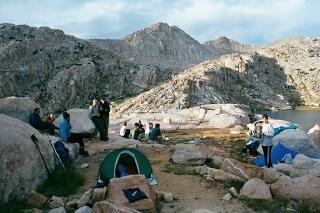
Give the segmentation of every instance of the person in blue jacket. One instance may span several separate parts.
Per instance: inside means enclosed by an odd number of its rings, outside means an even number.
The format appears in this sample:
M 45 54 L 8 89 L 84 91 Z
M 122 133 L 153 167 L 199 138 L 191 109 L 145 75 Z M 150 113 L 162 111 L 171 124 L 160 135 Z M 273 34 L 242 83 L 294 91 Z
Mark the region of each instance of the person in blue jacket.
M 88 152 L 84 150 L 83 136 L 82 138 L 81 134 L 71 133 L 71 127 L 72 129 L 70 122 L 70 114 L 66 112 L 64 112 L 63 115 L 63 120 L 62 118 L 59 124 L 59 128 L 60 138 L 63 143 L 77 143 L 80 145 L 80 149 L 79 154 L 82 155 L 88 155 Z

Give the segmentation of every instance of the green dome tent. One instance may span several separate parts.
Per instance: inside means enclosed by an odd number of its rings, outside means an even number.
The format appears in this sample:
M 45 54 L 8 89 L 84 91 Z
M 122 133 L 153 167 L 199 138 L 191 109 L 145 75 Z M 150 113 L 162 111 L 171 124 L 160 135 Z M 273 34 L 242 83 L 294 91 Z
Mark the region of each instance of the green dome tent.
M 107 185 L 111 178 L 120 177 L 117 169 L 120 164 L 125 168 L 126 172 L 130 175 L 138 174 L 145 175 L 151 185 L 158 184 L 154 177 L 152 173 L 152 168 L 150 163 L 147 157 L 143 153 L 136 149 L 132 148 L 121 148 L 114 150 L 108 154 L 102 162 L 100 166 L 99 173 L 101 181 L 102 179 Z M 155 181 L 157 183 L 151 183 Z

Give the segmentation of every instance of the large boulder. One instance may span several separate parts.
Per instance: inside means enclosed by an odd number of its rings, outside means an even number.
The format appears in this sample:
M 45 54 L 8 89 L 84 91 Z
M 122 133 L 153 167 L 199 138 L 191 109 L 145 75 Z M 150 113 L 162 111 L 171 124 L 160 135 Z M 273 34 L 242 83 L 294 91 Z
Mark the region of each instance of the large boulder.
M 285 146 L 309 157 L 316 158 L 320 158 L 320 153 L 315 146 L 314 142 L 311 139 L 303 130 L 299 129 L 288 129 L 281 132 L 277 135 L 273 137 L 273 142 L 274 146 L 278 144 L 280 142 Z
M 49 169 L 54 169 L 54 157 L 53 150 L 49 142 L 48 137 L 39 133 L 40 132 L 27 124 L 21 121 L 2 114 L 0 114 L 0 160 L 0 201 L 7 201 L 11 198 L 23 198 L 25 194 L 37 188 L 37 187 L 48 175 L 43 161 L 37 148 L 33 141 L 31 140 L 31 136 L 34 134 L 38 140 L 37 143 L 42 154 L 45 162 Z
M 33 109 L 41 107 L 39 105 L 29 98 L 27 97 L 15 97 L 14 96 L 10 97 L 0 98 L 0 114 L 4 114 L 9 116 L 20 120 L 26 123 L 29 123 L 29 118 L 31 113 L 35 110 Z
M 116 203 L 105 201 L 101 201 L 103 202 L 98 202 L 94 204 L 92 213 L 139 213 L 141 212 L 134 209 L 130 208 L 129 208 L 125 206 L 116 204 Z
M 272 196 L 268 185 L 262 180 L 257 178 L 253 178 L 253 179 L 248 180 L 241 189 L 240 192 L 239 198 L 244 199 L 251 199 L 268 200 L 272 200 Z
M 72 127 L 71 132 L 74 133 L 93 134 L 95 131 L 95 126 L 91 120 L 89 116 L 89 110 L 85 109 L 71 109 L 67 111 L 70 115 L 71 119 L 70 122 Z M 55 127 L 59 128 L 59 124 L 61 120 L 62 119 L 63 119 L 62 113 L 55 121 L 54 123 Z
M 229 158 L 225 158 L 221 167 L 222 170 L 226 172 L 237 176 L 243 179 L 248 180 L 252 178 L 260 178 L 260 180 L 263 176 L 263 169 L 254 165 L 250 164 L 243 163 L 238 161 L 234 159 Z
M 275 183 L 271 185 L 271 189 L 272 193 L 276 195 L 287 199 L 291 199 L 297 201 L 303 202 L 314 208 L 320 211 L 320 177 L 312 176 L 306 175 L 308 176 L 304 176 L 291 179 L 292 178 L 281 178 Z
M 171 160 L 176 164 L 192 165 L 196 166 L 198 165 L 202 165 L 205 163 L 206 159 L 211 158 L 212 153 L 208 150 L 206 145 L 200 144 L 201 145 L 189 144 L 178 144 L 173 147 L 171 155 Z
M 137 210 L 153 210 L 155 209 L 155 205 L 156 195 L 154 191 L 146 179 L 145 176 L 141 175 L 129 175 L 131 176 L 127 176 L 119 178 L 115 178 L 111 179 L 109 185 L 109 189 L 107 197 L 107 199 L 119 205 L 123 205 Z M 122 190 L 125 189 L 131 188 L 133 187 L 137 187 L 148 197 L 145 199 L 140 200 L 130 203 L 128 200 Z
M 320 159 L 316 159 L 310 158 L 302 154 L 298 154 L 294 159 L 292 165 L 292 167 L 290 171 L 290 177 L 297 177 L 301 176 L 308 175 L 320 176 Z
M 213 178 L 217 181 L 226 182 L 232 182 L 234 181 L 245 182 L 245 179 L 244 179 L 240 177 L 226 172 L 220 169 L 208 168 L 207 175 Z
M 310 136 L 319 152 L 320 152 L 320 127 L 317 123 L 314 127 L 309 130 L 307 134 Z

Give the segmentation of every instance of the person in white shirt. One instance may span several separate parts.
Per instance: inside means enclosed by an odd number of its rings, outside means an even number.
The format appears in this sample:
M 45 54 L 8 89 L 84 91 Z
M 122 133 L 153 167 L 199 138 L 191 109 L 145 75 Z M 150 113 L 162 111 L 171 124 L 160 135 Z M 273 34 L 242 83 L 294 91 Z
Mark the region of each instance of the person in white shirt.
M 264 155 L 265 160 L 265 164 L 268 168 L 272 167 L 271 152 L 273 144 L 272 142 L 272 138 L 274 135 L 274 130 L 272 126 L 269 122 L 269 118 L 267 114 L 264 114 L 262 117 L 262 134 L 263 134 L 261 143 Z
M 127 129 L 127 122 L 124 122 L 124 123 L 120 130 L 120 136 L 124 137 L 125 138 L 129 138 L 130 130 L 131 129 Z

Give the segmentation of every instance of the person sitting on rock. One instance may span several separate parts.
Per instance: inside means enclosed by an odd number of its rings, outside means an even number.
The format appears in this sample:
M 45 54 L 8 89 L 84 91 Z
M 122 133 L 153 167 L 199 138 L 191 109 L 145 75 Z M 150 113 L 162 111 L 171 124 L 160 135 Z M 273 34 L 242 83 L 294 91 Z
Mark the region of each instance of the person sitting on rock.
M 149 122 L 147 125 L 147 127 L 145 131 L 146 136 L 148 137 L 148 135 L 153 127 L 153 123 Z
M 33 113 L 30 115 L 29 120 L 30 125 L 34 127 L 36 129 L 45 131 L 52 135 L 54 134 L 54 127 L 53 123 L 46 122 L 42 121 L 41 117 L 40 116 L 40 108 L 35 108 Z
M 262 117 L 262 141 L 261 143 L 264 155 L 265 161 L 265 166 L 269 168 L 273 166 L 272 164 L 271 155 L 272 146 L 273 146 L 272 138 L 274 135 L 274 130 L 272 126 L 269 122 L 269 118 L 267 114 L 264 114 Z
M 98 130 L 100 136 L 100 140 L 107 141 L 107 138 L 104 126 L 104 121 L 99 112 L 98 107 L 97 101 L 95 98 L 92 102 L 92 104 L 89 108 L 89 116 L 94 124 L 95 126 Z
M 81 134 L 71 133 L 71 127 L 72 129 L 70 122 L 70 115 L 68 112 L 64 112 L 63 114 L 63 118 L 61 120 L 59 124 L 59 128 L 60 138 L 63 143 L 77 143 L 80 145 L 80 149 L 79 154 L 82 155 L 88 155 L 88 152 L 84 150 L 84 145 L 83 138 Z
M 160 127 L 160 124 L 156 123 L 154 128 L 152 128 L 149 134 L 149 140 L 155 141 L 159 143 L 162 143 L 162 139 Z
M 138 140 L 140 140 L 140 141 L 146 138 L 145 135 L 145 129 L 143 124 L 141 122 L 139 125 L 139 133 Z
M 124 137 L 125 138 L 129 138 L 130 134 L 130 129 L 127 128 L 127 122 L 124 122 L 122 126 L 121 127 L 120 132 L 120 136 Z
M 131 129 L 130 134 L 130 138 L 136 140 L 140 139 L 139 138 L 140 132 L 140 127 L 139 123 L 135 123 L 134 126 L 134 127 L 135 128 Z

